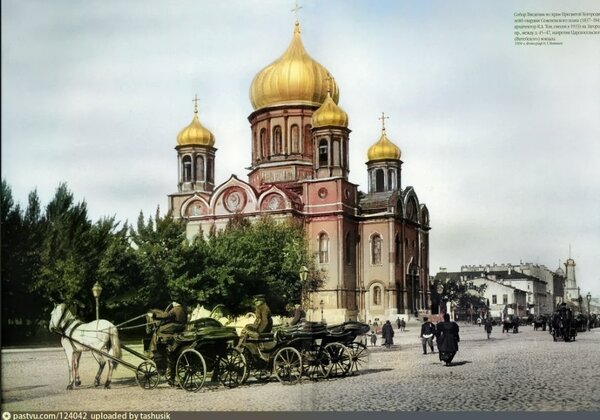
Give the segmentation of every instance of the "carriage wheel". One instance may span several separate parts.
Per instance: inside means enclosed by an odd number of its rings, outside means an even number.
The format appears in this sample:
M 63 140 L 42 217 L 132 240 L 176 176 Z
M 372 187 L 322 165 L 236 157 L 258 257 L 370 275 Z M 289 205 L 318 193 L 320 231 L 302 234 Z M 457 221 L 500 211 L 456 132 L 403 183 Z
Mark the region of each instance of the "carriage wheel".
M 329 376 L 343 376 L 347 375 L 350 370 L 352 366 L 351 354 L 348 348 L 340 343 L 334 342 L 332 343 L 328 343 L 325 347 L 331 356 L 332 368 Z
M 325 379 L 328 377 L 332 367 L 330 353 L 322 346 L 313 344 L 310 348 L 302 351 L 302 373 L 310 379 L 312 380 Z
M 247 362 L 245 356 L 238 350 L 234 348 L 229 348 L 224 356 L 219 358 L 218 364 L 219 374 L 219 380 L 225 387 L 233 388 L 238 386 L 247 379 Z
M 349 373 L 351 374 L 355 374 L 368 366 L 369 357 L 369 353 L 367 348 L 364 344 L 357 342 L 352 342 L 349 346 L 351 356 L 351 360 L 352 364 Z
M 194 392 L 198 391 L 203 385 L 206 379 L 206 364 L 202 355 L 194 349 L 186 349 L 179 355 L 176 365 L 176 376 L 180 386 L 187 391 Z
M 136 381 L 141 388 L 146 389 L 151 389 L 155 388 L 158 384 L 160 380 L 160 376 L 158 373 L 155 363 L 151 361 L 144 361 L 137 367 L 136 372 Z
M 292 347 L 284 347 L 277 352 L 273 362 L 275 375 L 282 384 L 296 384 L 300 380 L 303 370 L 302 357 L 299 351 Z
M 262 360 L 256 361 L 248 348 L 244 348 L 243 353 L 247 364 L 245 377 L 242 379 L 242 383 L 245 383 L 251 375 L 259 382 L 264 382 L 268 381 L 271 376 L 271 371 L 266 364 Z

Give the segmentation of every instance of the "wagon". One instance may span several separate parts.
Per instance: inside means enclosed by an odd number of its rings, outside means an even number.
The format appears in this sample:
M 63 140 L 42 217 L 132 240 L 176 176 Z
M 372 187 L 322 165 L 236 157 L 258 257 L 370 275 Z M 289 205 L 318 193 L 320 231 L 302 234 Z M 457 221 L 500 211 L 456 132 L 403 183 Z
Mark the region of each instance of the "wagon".
M 246 375 L 247 363 L 244 355 L 235 346 L 239 339 L 234 327 L 223 327 L 219 322 L 211 318 L 201 318 L 187 325 L 186 331 L 178 334 L 158 334 L 156 350 L 153 354 L 152 361 L 160 372 L 164 372 L 166 368 L 166 360 L 169 352 L 176 359 L 175 368 L 175 376 L 177 384 L 186 391 L 198 391 L 205 383 L 209 374 L 213 382 L 219 382 L 230 388 L 240 385 Z M 148 383 L 149 388 L 154 383 Z

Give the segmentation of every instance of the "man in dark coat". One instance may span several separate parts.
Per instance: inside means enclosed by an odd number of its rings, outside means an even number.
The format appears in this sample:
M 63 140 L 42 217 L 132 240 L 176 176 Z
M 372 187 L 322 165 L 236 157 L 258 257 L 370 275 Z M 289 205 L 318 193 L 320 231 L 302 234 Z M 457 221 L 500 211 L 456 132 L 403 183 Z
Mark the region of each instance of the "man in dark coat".
M 383 346 L 384 344 L 388 349 L 392 344 L 393 346 L 393 339 L 394 333 L 393 328 L 390 321 L 388 319 L 384 324 L 382 328 L 382 337 L 384 340 Z
M 290 323 L 291 326 L 295 325 L 302 321 L 304 321 L 306 316 L 305 312 L 300 304 L 296 304 L 295 307 L 292 321 Z
M 487 334 L 487 338 L 489 339 L 491 334 L 493 325 L 492 324 L 492 319 L 489 317 L 485 319 L 484 327 Z
M 453 359 L 458 349 L 458 342 L 460 341 L 458 324 L 450 321 L 450 317 L 447 312 L 444 316 L 444 321 L 437 324 L 436 329 L 436 338 L 440 361 L 444 361 L 446 366 L 450 366 Z
M 433 340 L 434 335 L 436 331 L 435 326 L 429 321 L 427 316 L 423 318 L 423 323 L 421 327 L 420 337 L 422 341 L 423 354 L 427 354 L 427 346 L 429 346 L 431 350 L 431 353 L 434 353 Z
M 247 324 L 241 332 L 239 341 L 237 347 L 241 348 L 248 336 L 257 337 L 262 333 L 268 333 L 272 331 L 273 322 L 270 309 L 266 303 L 264 295 L 254 295 L 255 311 L 255 320 L 253 324 Z

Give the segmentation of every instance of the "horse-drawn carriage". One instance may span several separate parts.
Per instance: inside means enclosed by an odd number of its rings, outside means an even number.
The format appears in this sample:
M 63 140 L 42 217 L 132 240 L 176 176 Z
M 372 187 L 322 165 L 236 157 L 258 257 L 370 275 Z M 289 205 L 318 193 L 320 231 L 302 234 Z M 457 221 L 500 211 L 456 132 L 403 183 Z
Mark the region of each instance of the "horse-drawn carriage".
M 323 323 L 304 321 L 297 325 L 277 328 L 273 333 L 250 336 L 240 345 L 248 363 L 248 377 L 253 376 L 258 380 L 267 380 L 273 373 L 282 384 L 295 384 L 304 376 L 314 380 L 356 373 L 368 363 L 368 353 L 364 344 L 354 341 L 358 336 L 365 333 L 369 330 L 369 326 L 365 324 L 356 322 L 349 322 L 328 328 Z
M 577 334 L 577 332 L 574 321 L 572 315 L 570 311 L 562 310 L 555 312 L 552 319 L 552 329 L 553 341 L 558 341 L 559 338 L 566 342 L 574 341 Z
M 139 386 L 145 389 L 154 389 L 166 375 L 168 368 L 174 369 L 176 384 L 187 391 L 196 391 L 203 387 L 209 374 L 213 382 L 219 382 L 228 387 L 235 387 L 246 381 L 251 373 L 258 379 L 266 379 L 273 374 L 284 384 L 296 384 L 303 375 L 311 379 L 317 379 L 356 373 L 367 364 L 368 356 L 366 347 L 355 339 L 369 330 L 369 325 L 357 322 L 348 322 L 327 328 L 323 323 L 305 322 L 297 327 L 281 327 L 273 333 L 250 336 L 241 343 L 234 327 L 226 327 L 213 318 L 205 317 L 187 323 L 185 331 L 174 334 L 159 333 L 160 322 L 147 315 L 142 315 L 125 322 L 118 326 L 146 316 L 145 331 L 153 337 L 144 339 L 144 354 L 120 343 L 118 336 L 118 327 L 105 320 L 101 320 L 85 324 L 76 320 L 64 303 L 56 306 L 51 315 L 50 330 L 60 334 L 70 367 L 68 389 L 80 384 L 78 369 L 79 358 L 82 351 L 91 351 L 100 365 L 95 381 L 97 387 L 100 382 L 100 376 L 106 363 L 105 359 L 109 360 L 109 371 L 105 387 L 109 389 L 113 369 L 119 364 L 135 372 L 135 377 Z M 122 359 L 122 349 L 142 360 L 138 365 Z M 177 361 L 167 364 L 168 359 Z M 149 346 L 153 339 L 155 345 Z
M 518 329 L 520 324 L 520 321 L 518 317 L 514 316 L 511 318 L 506 318 L 502 323 L 502 327 L 503 325 L 502 332 L 504 333 L 508 333 L 511 329 L 513 333 L 519 333 Z

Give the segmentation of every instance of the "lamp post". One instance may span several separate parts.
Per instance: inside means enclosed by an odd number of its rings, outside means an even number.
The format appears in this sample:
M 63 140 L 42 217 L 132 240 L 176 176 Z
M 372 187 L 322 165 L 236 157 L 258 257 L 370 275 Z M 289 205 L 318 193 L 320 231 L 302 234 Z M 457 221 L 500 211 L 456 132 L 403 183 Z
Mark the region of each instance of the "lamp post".
M 92 288 L 92 292 L 95 299 L 96 307 L 96 319 L 98 322 L 99 318 L 99 298 L 103 289 L 102 288 L 98 281 L 96 281 Z
M 586 296 L 587 303 L 588 323 L 588 331 L 592 330 L 591 329 L 591 316 L 590 305 L 591 299 L 592 297 L 590 292 L 588 292 L 588 294 Z
M 321 323 L 325 322 L 324 321 L 323 313 L 324 309 L 324 302 L 321 298 L 320 302 L 319 307 L 320 305 L 321 315 Z
M 303 307 L 304 310 L 305 290 L 305 286 L 308 276 L 309 269 L 305 266 L 300 267 L 299 275 L 301 283 L 301 296 L 300 303 Z

